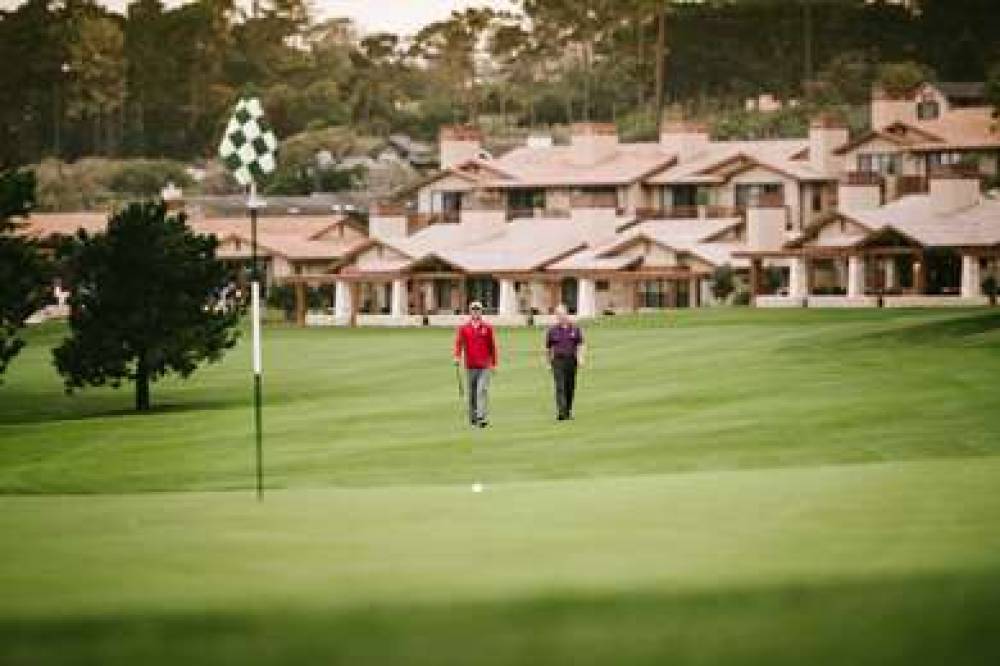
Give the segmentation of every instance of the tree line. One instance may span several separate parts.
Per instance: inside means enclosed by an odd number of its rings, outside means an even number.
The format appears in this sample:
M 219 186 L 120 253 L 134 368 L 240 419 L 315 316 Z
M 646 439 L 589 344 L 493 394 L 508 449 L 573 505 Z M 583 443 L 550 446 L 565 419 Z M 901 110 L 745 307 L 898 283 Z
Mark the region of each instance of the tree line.
M 829 98 L 831 79 L 842 103 L 866 93 L 872 70 L 881 61 L 914 61 L 946 80 L 984 80 L 992 65 L 1000 61 L 1000 40 L 993 0 L 919 0 L 908 3 L 861 0 L 516 0 L 514 13 L 472 8 L 427 25 L 411 38 L 382 32 L 358 37 L 346 20 L 316 20 L 306 0 L 259 0 L 254 14 L 243 10 L 232 0 L 200 0 L 169 9 L 159 0 L 134 0 L 120 16 L 89 0 L 29 0 L 0 16 L 0 85 L 6 103 L 0 107 L 0 163 L 28 164 L 50 155 L 72 160 L 84 155 L 170 157 L 184 160 L 212 155 L 229 106 L 249 88 L 264 98 L 270 118 L 280 136 L 331 126 L 348 126 L 378 137 L 399 130 L 430 139 L 441 123 L 492 120 L 508 128 L 593 120 L 612 120 L 653 130 L 665 107 L 692 111 L 741 105 L 743 99 L 765 91 L 787 99 Z

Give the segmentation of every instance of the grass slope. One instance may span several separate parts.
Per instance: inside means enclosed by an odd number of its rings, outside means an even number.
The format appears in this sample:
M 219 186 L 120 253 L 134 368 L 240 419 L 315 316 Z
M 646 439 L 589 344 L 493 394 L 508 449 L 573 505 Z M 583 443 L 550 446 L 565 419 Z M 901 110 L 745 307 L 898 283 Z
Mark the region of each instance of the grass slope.
M 539 663 L 830 664 L 996 663 L 1000 655 L 995 608 L 1000 607 L 1000 422 L 995 389 L 1000 363 L 1000 315 L 992 312 L 797 312 L 701 311 L 599 322 L 586 329 L 594 353 L 582 381 L 579 419 L 566 425 L 552 422 L 548 378 L 537 354 L 538 331 L 501 331 L 503 366 L 494 387 L 495 429 L 475 434 L 461 427 L 446 331 L 350 331 L 271 329 L 267 331 L 267 468 L 271 490 L 261 506 L 248 494 L 252 459 L 245 348 L 185 383 L 166 381 L 154 389 L 155 414 L 130 416 L 128 393 L 100 389 L 63 397 L 45 354 L 62 332 L 57 326 L 37 330 L 0 390 L 0 590 L 0 663 L 285 662 Z M 467 484 L 478 476 L 489 482 L 488 492 L 473 496 Z

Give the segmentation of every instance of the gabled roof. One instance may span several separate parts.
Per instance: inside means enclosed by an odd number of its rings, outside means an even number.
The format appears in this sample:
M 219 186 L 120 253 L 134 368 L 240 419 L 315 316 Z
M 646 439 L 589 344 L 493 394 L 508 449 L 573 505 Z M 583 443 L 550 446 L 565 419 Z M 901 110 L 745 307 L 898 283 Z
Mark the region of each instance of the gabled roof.
M 644 180 L 649 184 L 715 184 L 725 182 L 732 174 L 718 172 L 734 164 L 744 163 L 748 168 L 758 166 L 795 180 L 804 181 L 819 181 L 832 180 L 835 176 L 816 172 L 803 157 L 808 148 L 808 139 L 777 139 L 756 141 L 731 141 L 711 142 L 704 151 Z
M 901 122 L 895 122 L 879 130 L 869 131 L 840 146 L 834 150 L 834 154 L 843 155 L 876 139 L 882 139 L 903 147 L 910 147 L 922 144 L 943 142 L 942 138 L 925 129 L 920 128 Z
M 585 187 L 629 185 L 669 167 L 675 162 L 675 156 L 665 152 L 659 143 L 624 143 L 614 145 L 603 151 L 590 152 L 578 145 L 539 147 L 520 147 L 493 161 L 498 168 L 510 175 L 509 179 L 490 182 L 488 186 L 501 188 L 522 187 Z
M 815 244 L 825 247 L 856 247 L 876 242 L 882 234 L 892 233 L 926 247 L 1000 246 L 1000 201 L 985 200 L 978 204 L 955 212 L 943 214 L 935 212 L 930 195 L 907 195 L 880 208 L 849 210 L 834 214 L 811 226 L 798 238 L 784 245 L 789 249 L 802 247 L 817 238 L 823 227 L 844 220 L 859 226 L 862 233 L 846 235 Z

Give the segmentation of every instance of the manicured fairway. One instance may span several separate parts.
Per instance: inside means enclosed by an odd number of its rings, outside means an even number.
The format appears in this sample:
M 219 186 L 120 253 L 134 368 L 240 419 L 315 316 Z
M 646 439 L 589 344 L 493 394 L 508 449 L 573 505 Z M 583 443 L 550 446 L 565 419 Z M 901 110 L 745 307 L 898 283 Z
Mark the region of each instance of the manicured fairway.
M 58 326 L 38 330 L 0 389 L 0 663 L 147 661 L 509 663 L 998 663 L 1000 646 L 1000 312 L 767 312 L 718 310 L 599 322 L 587 328 L 593 361 L 582 377 L 578 420 L 559 425 L 551 418 L 550 385 L 537 350 L 539 331 L 501 331 L 503 366 L 494 384 L 494 428 L 474 434 L 462 427 L 446 331 L 267 330 L 266 360 L 268 497 L 262 506 L 253 501 L 246 352 L 243 348 L 184 383 L 168 381 L 154 387 L 154 414 L 129 415 L 130 393 L 103 389 L 63 397 L 45 348 L 63 334 Z M 481 496 L 468 490 L 476 477 L 488 483 Z

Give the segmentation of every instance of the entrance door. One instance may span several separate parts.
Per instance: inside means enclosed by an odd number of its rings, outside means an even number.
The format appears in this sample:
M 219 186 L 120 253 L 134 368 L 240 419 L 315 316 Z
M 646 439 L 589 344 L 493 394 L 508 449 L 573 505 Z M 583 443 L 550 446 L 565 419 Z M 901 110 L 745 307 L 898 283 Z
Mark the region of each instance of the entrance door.
M 576 314 L 578 305 L 578 281 L 574 278 L 565 278 L 561 284 L 561 300 L 571 314 Z

